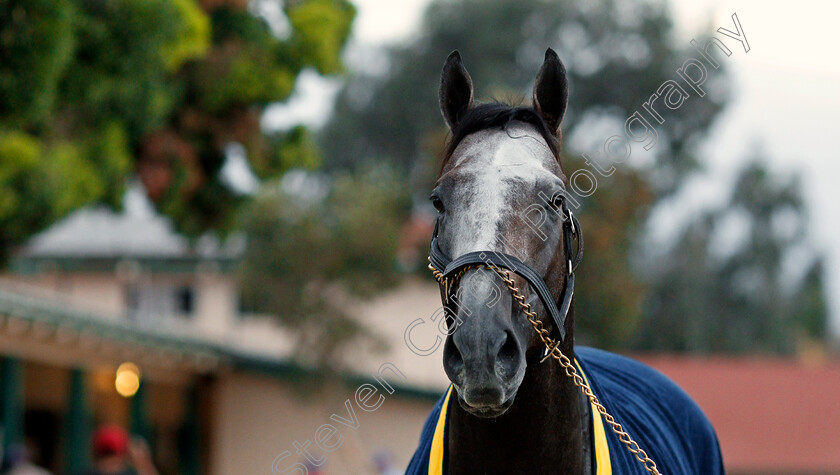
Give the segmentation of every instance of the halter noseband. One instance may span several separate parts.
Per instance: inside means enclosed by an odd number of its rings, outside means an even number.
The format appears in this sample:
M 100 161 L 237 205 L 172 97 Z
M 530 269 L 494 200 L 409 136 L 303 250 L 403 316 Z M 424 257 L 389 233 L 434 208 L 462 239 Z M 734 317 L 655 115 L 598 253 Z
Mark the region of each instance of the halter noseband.
M 525 280 L 536 293 L 551 316 L 555 331 L 561 341 L 565 340 L 566 332 L 564 324 L 570 307 L 574 290 L 574 272 L 582 259 L 584 246 L 582 233 L 578 220 L 567 207 L 566 200 L 561 199 L 561 211 L 564 217 L 563 226 L 563 239 L 564 243 L 566 283 L 558 305 L 543 278 L 530 266 L 513 256 L 496 251 L 476 251 L 467 253 L 451 260 L 440 248 L 438 242 L 438 231 L 441 216 L 437 218 L 430 246 L 429 257 L 430 264 L 443 275 L 441 284 L 447 303 L 451 290 L 450 286 L 442 283 L 456 280 L 460 271 L 470 266 L 480 266 L 502 268 L 517 274 Z M 577 252 L 572 253 L 572 238 L 577 240 Z

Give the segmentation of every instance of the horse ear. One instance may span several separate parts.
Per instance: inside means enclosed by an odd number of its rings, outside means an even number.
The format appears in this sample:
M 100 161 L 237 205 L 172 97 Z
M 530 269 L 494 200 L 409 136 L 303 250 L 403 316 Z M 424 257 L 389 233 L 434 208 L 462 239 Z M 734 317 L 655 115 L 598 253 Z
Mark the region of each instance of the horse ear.
M 536 78 L 533 93 L 533 106 L 544 119 L 553 133 L 557 134 L 567 106 L 568 96 L 568 84 L 565 67 L 554 50 L 548 48 L 545 55 L 545 60 Z
M 448 56 L 442 71 L 439 95 L 440 109 L 445 120 L 450 129 L 454 129 L 459 121 L 472 106 L 473 102 L 473 85 L 469 74 L 463 64 L 459 53 L 456 49 Z

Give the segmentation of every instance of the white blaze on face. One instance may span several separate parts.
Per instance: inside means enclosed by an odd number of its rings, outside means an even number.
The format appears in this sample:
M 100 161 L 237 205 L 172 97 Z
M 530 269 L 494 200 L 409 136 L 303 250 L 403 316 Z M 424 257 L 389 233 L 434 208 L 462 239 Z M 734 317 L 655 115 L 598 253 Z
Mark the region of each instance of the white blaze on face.
M 556 162 L 544 140 L 529 124 L 511 124 L 504 130 L 495 129 L 478 132 L 464 139 L 453 154 L 454 170 L 463 177 L 470 177 L 456 193 L 452 217 L 454 221 L 452 230 L 451 253 L 453 257 L 480 250 L 503 250 L 499 234 L 503 220 L 512 219 L 512 213 L 521 212 L 512 206 L 514 196 L 521 200 L 521 194 L 532 194 L 523 198 L 539 204 L 539 199 L 534 191 L 537 180 L 541 177 L 557 177 L 550 167 Z M 509 242 L 513 247 L 521 243 Z

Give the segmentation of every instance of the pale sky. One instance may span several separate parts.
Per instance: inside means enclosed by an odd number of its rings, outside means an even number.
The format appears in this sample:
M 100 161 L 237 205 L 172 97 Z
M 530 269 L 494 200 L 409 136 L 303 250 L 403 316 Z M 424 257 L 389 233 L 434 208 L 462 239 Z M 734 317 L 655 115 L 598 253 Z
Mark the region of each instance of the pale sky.
M 783 173 L 797 171 L 802 174 L 806 197 L 810 207 L 812 244 L 824 252 L 828 261 L 827 291 L 830 301 L 834 335 L 840 335 L 840 238 L 840 185 L 833 183 L 840 175 L 840 157 L 832 143 L 840 104 L 840 62 L 837 20 L 840 16 L 840 2 L 812 1 L 784 2 L 761 0 L 697 0 L 690 2 L 671 0 L 678 27 L 678 40 L 688 45 L 692 33 L 700 31 L 709 24 L 735 30 L 730 15 L 737 13 L 751 48 L 747 54 L 736 42 L 732 57 L 725 59 L 735 83 L 733 99 L 713 130 L 707 146 L 708 174 L 695 180 L 676 205 L 660 214 L 662 222 L 674 224 L 686 219 L 696 209 L 719 203 L 722 198 L 716 194 L 723 183 L 730 183 L 747 152 L 757 143 L 761 143 L 775 170 Z M 358 9 L 353 44 L 372 45 L 410 41 L 417 28 L 427 0 L 353 0 Z M 297 98 L 265 118 L 268 127 L 284 127 L 300 121 L 316 126 L 323 124 L 340 82 L 320 79 L 313 74 L 303 77 Z
M 705 18 L 712 16 L 712 24 L 733 29 L 730 15 L 736 11 L 751 47 L 749 53 L 734 50 L 727 64 L 732 67 L 735 84 L 734 100 L 718 122 L 707 146 L 710 169 L 705 188 L 714 190 L 720 181 L 730 182 L 739 162 L 756 142 L 760 142 L 778 172 L 801 172 L 804 191 L 811 213 L 810 222 L 814 246 L 824 251 L 827 261 L 827 291 L 831 308 L 834 335 L 840 335 L 840 209 L 840 187 L 833 182 L 840 177 L 840 154 L 832 143 L 840 107 L 840 63 L 837 59 L 838 31 L 836 21 L 840 14 L 840 3 L 810 1 L 786 2 L 751 0 L 702 0 L 694 2 L 673 2 L 677 19 L 683 31 L 696 31 L 705 24 Z

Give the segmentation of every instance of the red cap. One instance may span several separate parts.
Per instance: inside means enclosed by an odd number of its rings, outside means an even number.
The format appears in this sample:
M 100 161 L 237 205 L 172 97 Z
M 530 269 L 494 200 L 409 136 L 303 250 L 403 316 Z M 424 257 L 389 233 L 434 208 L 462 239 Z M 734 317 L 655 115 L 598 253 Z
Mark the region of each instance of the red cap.
M 97 457 L 120 455 L 127 453 L 129 444 L 129 438 L 127 432 L 119 426 L 113 425 L 108 425 L 100 428 L 94 433 L 93 440 L 93 448 L 94 456 Z

